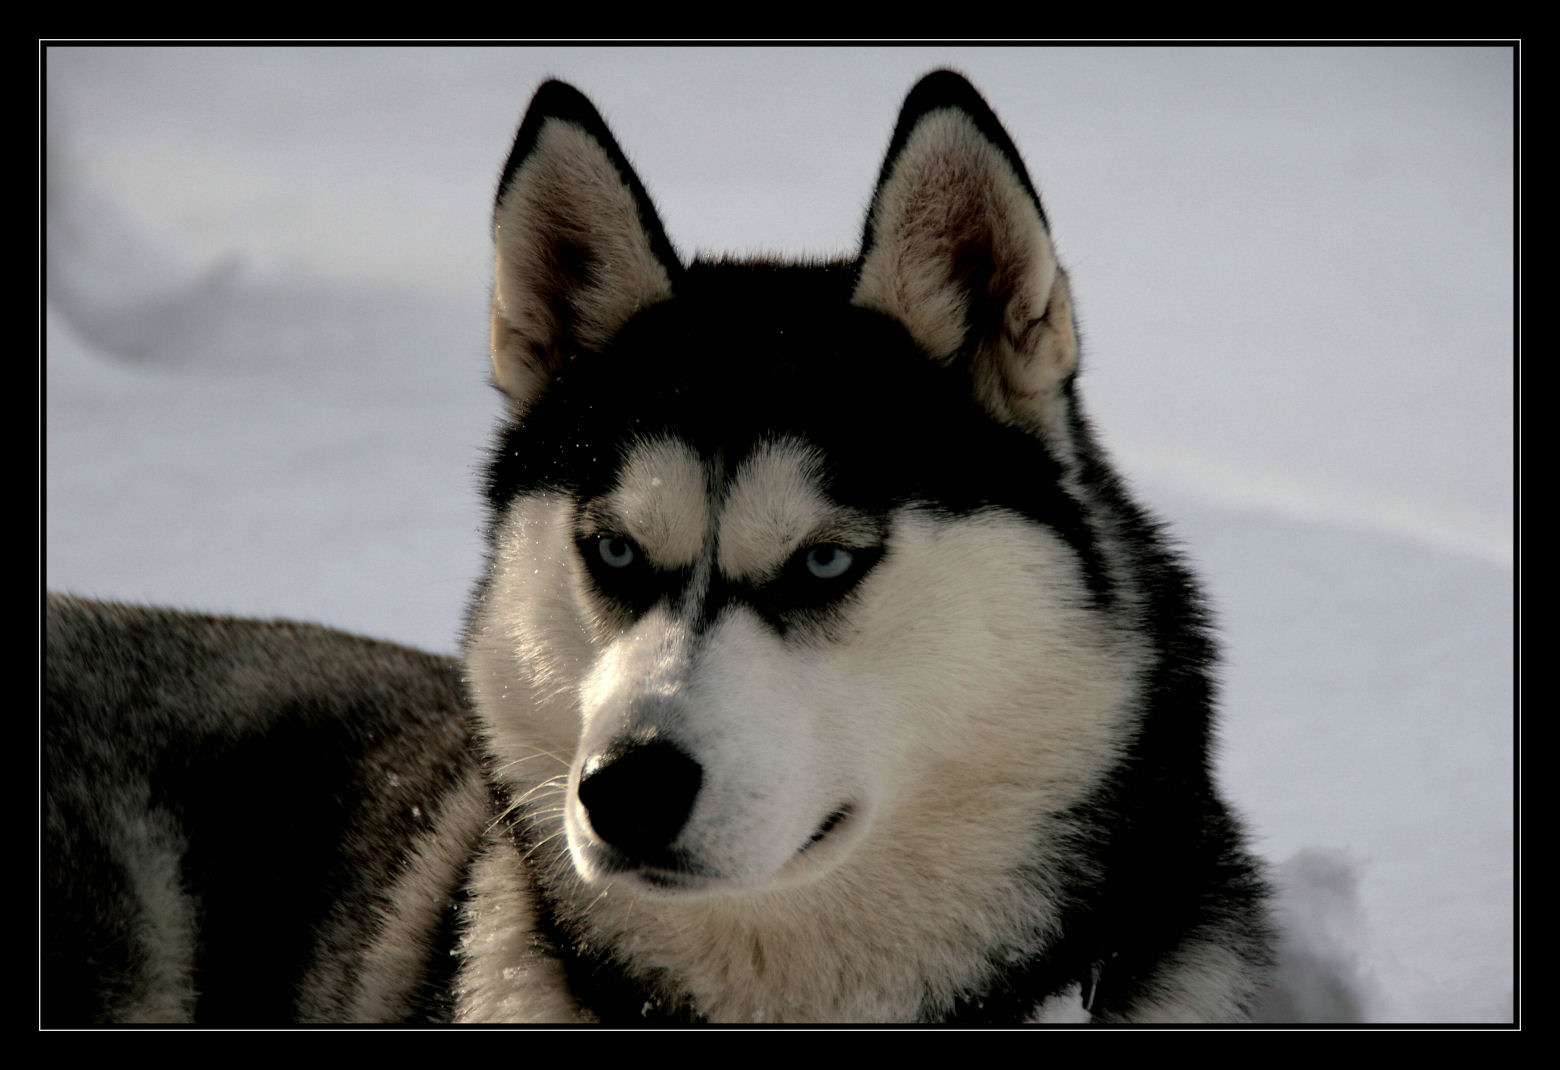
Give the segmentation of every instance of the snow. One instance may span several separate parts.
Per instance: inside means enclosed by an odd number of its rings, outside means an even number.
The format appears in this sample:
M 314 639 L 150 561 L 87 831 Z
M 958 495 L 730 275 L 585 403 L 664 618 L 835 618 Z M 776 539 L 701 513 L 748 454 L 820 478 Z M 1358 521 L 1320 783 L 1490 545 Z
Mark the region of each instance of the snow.
M 1175 529 L 1207 577 L 1227 646 L 1220 776 L 1284 888 L 1282 975 L 1267 1013 L 1273 1020 L 1492 1023 L 1515 1017 L 1514 61 L 1510 48 L 754 48 L 49 48 L 45 57 L 47 234 L 43 373 L 45 580 L 48 589 L 240 614 L 303 618 L 451 652 L 481 557 L 476 466 L 501 405 L 485 382 L 491 189 L 529 95 L 545 76 L 570 79 L 596 101 L 648 184 L 679 250 L 850 255 L 902 93 L 929 68 L 954 65 L 986 93 L 1028 159 L 1073 279 L 1085 339 L 1083 396 L 1121 467 Z

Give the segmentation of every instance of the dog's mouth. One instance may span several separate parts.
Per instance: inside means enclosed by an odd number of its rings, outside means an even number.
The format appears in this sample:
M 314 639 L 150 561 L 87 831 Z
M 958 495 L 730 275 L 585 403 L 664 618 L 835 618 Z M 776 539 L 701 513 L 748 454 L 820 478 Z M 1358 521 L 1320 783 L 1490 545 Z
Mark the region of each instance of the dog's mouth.
M 842 803 L 827 814 L 808 838 L 773 878 L 781 886 L 811 882 L 828 872 L 852 852 L 855 844 L 865 830 L 866 816 L 859 803 Z
M 830 836 L 843 825 L 849 821 L 855 809 L 849 804 L 844 804 L 830 813 L 823 821 L 801 848 L 798 854 L 805 853 Z
M 629 858 L 605 843 L 592 843 L 575 861 L 588 879 L 624 879 L 640 889 L 658 895 L 676 896 L 729 893 L 758 888 L 809 882 L 830 869 L 851 851 L 856 832 L 862 824 L 863 813 L 856 803 L 842 803 L 827 813 L 779 871 L 764 877 L 746 877 L 707 870 L 684 852 L 668 851 L 654 858 Z
M 654 867 L 643 867 L 625 871 L 633 874 L 636 879 L 653 891 L 672 894 L 701 891 L 716 883 L 704 875 L 682 870 L 665 869 Z

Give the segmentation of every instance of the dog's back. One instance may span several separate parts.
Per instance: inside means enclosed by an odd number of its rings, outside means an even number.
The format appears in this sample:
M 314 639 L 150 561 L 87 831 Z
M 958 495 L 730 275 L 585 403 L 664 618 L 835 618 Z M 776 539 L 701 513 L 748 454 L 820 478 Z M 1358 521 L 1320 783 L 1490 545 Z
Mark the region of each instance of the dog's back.
M 456 662 L 311 625 L 227 619 L 50 596 L 46 621 L 41 1018 L 47 1024 L 126 1021 L 234 1023 L 446 1017 L 455 892 L 486 804 L 468 742 Z

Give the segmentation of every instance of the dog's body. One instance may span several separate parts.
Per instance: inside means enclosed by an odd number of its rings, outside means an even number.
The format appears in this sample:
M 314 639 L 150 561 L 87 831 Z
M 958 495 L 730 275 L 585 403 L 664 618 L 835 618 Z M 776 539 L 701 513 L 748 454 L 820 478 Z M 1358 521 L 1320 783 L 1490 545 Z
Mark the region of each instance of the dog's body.
M 292 1010 L 313 1018 L 441 1015 L 469 1021 L 1022 1021 L 1068 1015 L 1105 1020 L 1233 1020 L 1250 1010 L 1268 957 L 1262 883 L 1208 774 L 1211 646 L 1193 582 L 1094 445 L 1073 386 L 1078 354 L 1069 294 L 1038 199 L 1008 135 L 967 82 L 942 71 L 911 92 L 889 149 L 857 262 L 830 266 L 679 262 L 639 181 L 589 102 L 558 82 L 537 92 L 505 169 L 495 209 L 494 373 L 510 409 L 489 467 L 490 563 L 469 617 L 464 670 L 487 787 L 468 765 L 439 662 L 408 668 L 436 743 L 363 715 L 347 690 L 329 717 L 414 770 L 424 822 L 355 822 L 331 843 L 366 860 L 329 918 L 373 916 L 354 930 L 322 920 Z M 329 780 L 357 811 L 382 811 L 385 788 L 344 767 Z M 453 932 L 442 906 L 462 900 L 455 977 L 433 966 Z M 345 987 L 377 953 L 389 979 Z M 181 824 L 157 841 L 169 860 L 187 833 Z M 111 809 L 128 813 L 148 792 L 139 786 Z M 77 784 L 51 755 L 50 777 Z M 103 687 L 75 705 L 104 706 Z
M 470 740 L 456 662 L 309 625 L 225 619 L 51 597 L 47 604 L 45 690 L 42 1021 L 53 1026 L 107 1021 L 248 1024 L 448 1017 L 455 904 L 473 846 L 492 811 Z

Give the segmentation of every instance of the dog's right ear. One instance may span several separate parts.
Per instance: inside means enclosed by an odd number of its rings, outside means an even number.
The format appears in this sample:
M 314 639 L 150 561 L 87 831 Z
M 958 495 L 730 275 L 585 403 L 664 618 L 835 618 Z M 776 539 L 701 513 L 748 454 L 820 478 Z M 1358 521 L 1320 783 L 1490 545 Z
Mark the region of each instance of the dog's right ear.
M 646 192 L 595 108 L 580 92 L 562 82 L 548 81 L 538 89 L 522 122 L 499 184 L 493 220 L 496 264 L 492 316 L 492 357 L 495 380 L 517 415 L 522 414 L 568 362 L 584 352 L 599 350 L 637 310 L 670 297 L 682 270 Z

